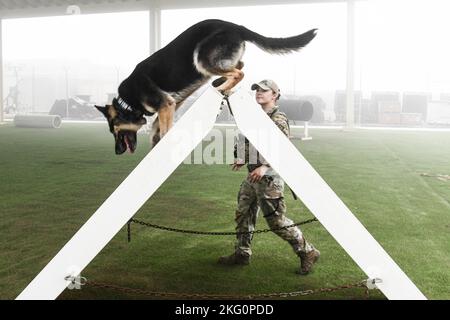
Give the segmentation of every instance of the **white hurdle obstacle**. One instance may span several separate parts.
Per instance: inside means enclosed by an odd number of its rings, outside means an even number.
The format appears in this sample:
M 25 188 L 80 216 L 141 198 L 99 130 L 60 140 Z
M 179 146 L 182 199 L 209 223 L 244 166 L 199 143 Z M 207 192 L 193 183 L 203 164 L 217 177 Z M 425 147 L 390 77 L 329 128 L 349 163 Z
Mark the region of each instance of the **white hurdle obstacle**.
M 49 263 L 23 291 L 16 299 L 56 299 L 71 282 L 67 277 L 77 277 L 81 272 L 133 216 L 148 199 L 213 128 L 223 97 L 214 88 L 210 86 L 151 151 Z M 238 128 L 281 176 L 309 209 L 366 274 L 371 279 L 381 279 L 375 286 L 382 291 L 388 299 L 427 299 L 370 234 L 295 147 L 267 116 L 249 93 L 238 90 L 229 99 Z M 274 144 L 268 145 L 266 140 L 275 141 L 278 152 L 273 152 Z M 261 139 L 261 127 L 270 139 Z M 188 135 L 190 139 L 179 139 Z

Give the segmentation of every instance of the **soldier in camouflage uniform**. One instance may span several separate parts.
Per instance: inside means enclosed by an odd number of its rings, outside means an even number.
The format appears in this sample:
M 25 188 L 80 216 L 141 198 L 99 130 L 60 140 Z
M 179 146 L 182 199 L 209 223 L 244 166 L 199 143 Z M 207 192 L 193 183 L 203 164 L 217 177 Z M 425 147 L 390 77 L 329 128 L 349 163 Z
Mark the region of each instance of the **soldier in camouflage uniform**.
M 237 232 L 244 232 L 244 234 L 238 234 L 234 253 L 229 256 L 219 257 L 219 263 L 226 265 L 246 265 L 250 263 L 252 235 L 245 232 L 254 231 L 259 207 L 270 228 L 277 229 L 293 224 L 293 221 L 286 217 L 286 207 L 284 199 L 284 182 L 281 178 L 270 166 L 267 162 L 241 134 L 235 148 L 235 162 L 232 168 L 238 171 L 246 162 L 249 173 L 246 179 L 242 182 L 238 196 L 238 201 L 235 219 Z M 289 127 L 288 120 L 285 114 L 281 112 L 276 104 L 280 96 L 279 89 L 275 82 L 271 80 L 265 80 L 252 85 L 251 89 L 256 91 L 256 100 L 267 114 L 283 132 L 289 137 Z M 289 228 L 273 231 L 280 237 L 289 243 L 300 259 L 300 268 L 298 273 L 305 275 L 309 273 L 313 265 L 319 258 L 320 252 L 307 242 L 299 228 L 295 226 Z M 256 154 L 255 161 L 250 161 L 252 153 Z

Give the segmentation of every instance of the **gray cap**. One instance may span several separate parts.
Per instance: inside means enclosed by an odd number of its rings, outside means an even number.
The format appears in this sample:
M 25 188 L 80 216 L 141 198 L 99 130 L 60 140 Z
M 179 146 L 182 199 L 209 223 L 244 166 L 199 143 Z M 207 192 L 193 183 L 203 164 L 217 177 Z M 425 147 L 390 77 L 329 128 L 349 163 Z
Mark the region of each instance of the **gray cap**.
M 275 82 L 275 81 L 268 79 L 264 79 L 266 80 L 263 80 L 258 83 L 256 83 L 251 86 L 251 90 L 255 90 L 258 88 L 260 88 L 264 90 L 271 90 L 275 92 L 276 93 L 280 93 L 280 90 L 278 86 Z

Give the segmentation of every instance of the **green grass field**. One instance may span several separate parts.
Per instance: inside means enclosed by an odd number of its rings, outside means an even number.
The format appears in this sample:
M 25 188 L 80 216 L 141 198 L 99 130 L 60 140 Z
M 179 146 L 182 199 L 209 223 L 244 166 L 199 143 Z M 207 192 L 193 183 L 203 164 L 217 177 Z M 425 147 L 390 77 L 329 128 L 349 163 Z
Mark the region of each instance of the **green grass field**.
M 312 129 L 313 140 L 305 142 L 294 140 L 295 144 L 358 218 L 429 299 L 450 299 L 450 182 L 419 174 L 450 174 L 450 132 L 352 131 Z M 8 124 L 0 126 L 0 299 L 14 299 L 74 234 L 148 152 L 148 142 L 141 136 L 137 154 L 117 157 L 113 151 L 112 138 L 104 126 L 66 124 L 60 129 L 20 129 Z M 82 273 L 89 280 L 150 291 L 210 294 L 250 294 L 298 291 L 351 283 L 364 279 L 365 275 L 318 222 L 301 227 L 304 234 L 323 254 L 313 273 L 305 277 L 294 274 L 299 262 L 288 245 L 272 233 L 255 235 L 252 264 L 247 267 L 224 267 L 216 264 L 218 256 L 232 253 L 234 242 L 233 236 L 204 236 L 173 233 L 133 225 L 133 241 L 128 245 L 125 226 Z M 233 231 L 236 195 L 246 171 L 232 172 L 227 165 L 181 165 L 134 217 L 140 220 L 171 227 L 207 231 Z M 87 286 L 80 290 L 67 290 L 59 297 L 63 299 L 142 299 L 140 295 Z M 342 291 L 297 298 L 302 299 L 365 299 L 364 289 L 349 289 Z M 297 222 L 311 218 L 311 213 L 287 192 L 288 216 Z M 371 290 L 370 299 L 385 299 L 381 293 Z M 257 229 L 267 228 L 264 219 L 259 217 Z

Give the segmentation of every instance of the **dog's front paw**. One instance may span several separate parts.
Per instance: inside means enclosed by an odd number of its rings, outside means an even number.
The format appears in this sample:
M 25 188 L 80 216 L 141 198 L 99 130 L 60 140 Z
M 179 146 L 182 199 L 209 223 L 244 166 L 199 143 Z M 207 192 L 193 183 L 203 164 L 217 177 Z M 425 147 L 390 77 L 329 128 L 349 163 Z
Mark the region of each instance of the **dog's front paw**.
M 156 146 L 156 145 L 160 140 L 161 139 L 159 133 L 155 133 L 157 134 L 154 134 L 152 138 L 151 137 L 152 147 L 151 145 L 152 148 Z

